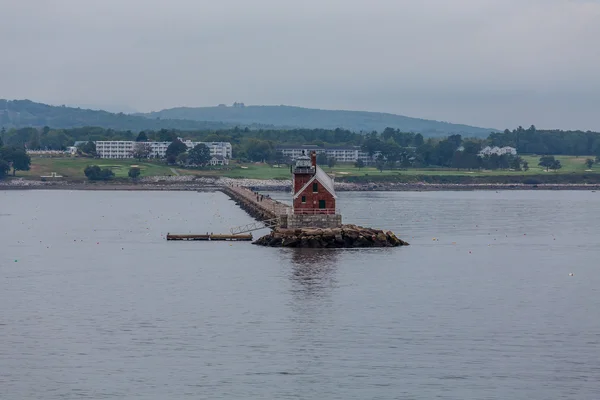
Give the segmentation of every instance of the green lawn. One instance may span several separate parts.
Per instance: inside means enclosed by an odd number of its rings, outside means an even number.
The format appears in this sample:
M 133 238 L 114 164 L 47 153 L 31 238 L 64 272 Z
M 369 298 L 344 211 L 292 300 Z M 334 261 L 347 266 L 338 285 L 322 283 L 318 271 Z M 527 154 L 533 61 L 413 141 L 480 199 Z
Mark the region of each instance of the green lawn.
M 401 170 L 385 170 L 381 172 L 373 167 L 358 169 L 351 165 L 339 165 L 332 168 L 324 167 L 325 171 L 337 177 L 364 176 L 408 175 L 459 176 L 491 176 L 520 175 L 536 175 L 550 173 L 564 174 L 569 173 L 586 173 L 585 159 L 594 157 L 557 156 L 563 167 L 557 172 L 552 171 L 546 172 L 544 168 L 538 166 L 539 157 L 533 156 L 522 157 L 529 163 L 529 171 L 496 170 L 472 171 L 460 170 L 445 168 L 425 168 Z M 286 179 L 290 177 L 289 167 L 277 168 L 267 164 L 245 164 L 241 165 L 231 164 L 231 170 L 215 171 L 189 170 L 178 170 L 183 174 L 192 174 L 206 176 L 225 176 L 235 178 L 274 179 Z M 600 165 L 594 165 L 592 173 L 600 173 Z
M 428 168 L 386 171 L 381 172 L 373 167 L 358 169 L 351 165 L 338 165 L 332 169 L 324 167 L 325 171 L 337 177 L 366 176 L 424 175 L 441 176 L 490 176 L 551 174 L 586 173 L 585 159 L 594 157 L 557 156 L 564 167 L 557 172 L 546 172 L 544 168 L 538 166 L 539 156 L 522 156 L 530 165 L 529 171 L 510 171 L 506 170 L 488 171 L 469 171 L 444 168 Z M 70 179 L 81 179 L 85 178 L 83 171 L 86 166 L 94 164 L 104 168 L 111 168 L 117 177 L 127 177 L 129 168 L 133 165 L 137 165 L 141 168 L 142 176 L 160 176 L 175 175 L 169 166 L 159 162 L 139 162 L 135 160 L 93 159 L 77 157 L 66 157 L 62 158 L 32 158 L 31 171 L 19 171 L 16 175 L 37 179 L 42 175 L 50 175 L 51 171 Z M 243 164 L 231 163 L 229 168 L 209 170 L 185 169 L 176 169 L 182 175 L 211 176 L 222 176 L 234 178 L 263 179 L 289 179 L 290 175 L 289 165 L 276 168 L 271 165 L 258 163 Z M 592 169 L 592 173 L 600 173 L 600 165 L 596 164 Z
M 228 168 L 211 170 L 189 169 L 178 169 L 177 171 L 182 175 L 213 176 L 213 177 L 222 176 L 233 178 L 262 179 L 290 179 L 290 171 L 289 166 L 283 166 L 280 168 L 276 168 L 270 165 L 264 164 L 237 164 L 231 163 Z
M 162 163 L 147 162 L 139 162 L 136 160 L 94 159 L 77 157 L 44 158 L 36 157 L 32 157 L 31 167 L 30 171 L 18 171 L 17 176 L 28 177 L 34 179 L 38 179 L 43 175 L 49 175 L 54 172 L 69 179 L 85 179 L 84 170 L 88 165 L 97 165 L 103 168 L 109 168 L 114 172 L 116 177 L 127 177 L 129 169 L 133 165 L 137 165 L 141 168 L 141 176 L 174 175 L 169 167 Z
M 561 162 L 562 168 L 557 172 L 562 173 L 585 173 L 587 169 L 585 162 L 588 158 L 595 160 L 595 156 L 581 156 L 577 157 L 573 156 L 555 156 L 555 158 Z M 540 157 L 536 156 L 522 156 L 523 159 L 529 163 L 530 169 L 529 173 L 536 173 L 534 174 L 546 173 L 545 168 L 538 166 L 538 164 Z M 600 173 L 600 164 L 595 164 L 592 168 L 592 172 L 596 173 Z

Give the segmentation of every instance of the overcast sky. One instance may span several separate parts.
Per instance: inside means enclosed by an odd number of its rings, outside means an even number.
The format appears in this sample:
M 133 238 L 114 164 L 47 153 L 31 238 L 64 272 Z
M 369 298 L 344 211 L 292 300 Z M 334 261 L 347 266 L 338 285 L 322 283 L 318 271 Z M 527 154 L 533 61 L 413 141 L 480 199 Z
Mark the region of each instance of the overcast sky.
M 600 0 L 0 0 L 0 98 L 33 100 L 52 104 L 125 105 L 144 112 L 178 106 L 205 106 L 242 101 L 248 105 L 281 104 L 320 108 L 379 111 L 501 129 L 534 124 L 539 128 L 587 129 L 600 130 Z

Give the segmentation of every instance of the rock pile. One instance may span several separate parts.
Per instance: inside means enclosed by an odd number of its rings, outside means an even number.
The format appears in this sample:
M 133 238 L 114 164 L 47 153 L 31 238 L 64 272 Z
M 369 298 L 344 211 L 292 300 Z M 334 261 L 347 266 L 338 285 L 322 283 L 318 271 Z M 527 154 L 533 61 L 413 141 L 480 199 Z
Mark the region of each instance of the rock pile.
M 277 229 L 273 231 L 268 235 L 262 237 L 253 243 L 258 245 L 274 247 L 317 248 L 358 248 L 381 247 L 395 247 L 410 244 L 398 238 L 390 231 L 386 232 L 379 230 L 352 225 L 344 225 L 340 228 L 322 229 L 305 228 L 299 229 Z

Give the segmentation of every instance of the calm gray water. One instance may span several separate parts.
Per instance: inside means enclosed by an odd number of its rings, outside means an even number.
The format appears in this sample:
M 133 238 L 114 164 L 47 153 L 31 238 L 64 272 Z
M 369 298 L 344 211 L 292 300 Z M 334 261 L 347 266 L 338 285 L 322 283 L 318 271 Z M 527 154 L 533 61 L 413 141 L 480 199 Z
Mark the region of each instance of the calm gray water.
M 0 193 L 0 399 L 155 399 L 600 399 L 600 192 L 509 192 L 339 193 L 345 221 L 394 230 L 413 245 L 405 248 L 377 250 L 299 251 L 255 247 L 247 243 L 165 242 L 165 233 L 226 232 L 229 227 L 253 221 L 221 193 L 13 191 Z

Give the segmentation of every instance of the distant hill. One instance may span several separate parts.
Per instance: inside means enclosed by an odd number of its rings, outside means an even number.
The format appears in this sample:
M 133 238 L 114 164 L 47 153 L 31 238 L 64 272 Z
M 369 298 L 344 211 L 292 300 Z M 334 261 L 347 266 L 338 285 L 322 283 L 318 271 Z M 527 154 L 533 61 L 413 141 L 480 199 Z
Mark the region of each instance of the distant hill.
M 225 106 L 194 108 L 175 108 L 144 114 L 111 113 L 106 111 L 63 106 L 54 106 L 26 100 L 8 100 L 0 99 L 0 125 L 6 128 L 37 127 L 70 128 L 92 126 L 121 130 L 139 131 L 144 130 L 174 129 L 183 130 L 208 130 L 227 129 L 236 126 L 254 128 L 286 128 L 331 129 L 342 128 L 357 132 L 383 131 L 387 126 L 405 132 L 419 132 L 426 136 L 445 136 L 456 133 L 471 137 L 486 137 L 497 130 L 409 117 L 392 114 L 370 112 L 325 110 L 286 106 L 246 106 L 236 103 L 234 107 Z
M 55 128 L 70 128 L 92 126 L 122 130 L 133 130 L 131 131 L 170 129 L 191 130 L 210 130 L 231 128 L 232 125 L 215 121 L 206 122 L 185 120 L 151 119 L 145 117 L 119 113 L 117 114 L 103 111 L 61 106 L 53 106 L 26 100 L 8 100 L 0 99 L 0 125 L 6 128 L 37 127 L 49 126 Z
M 135 114 L 140 112 L 132 107 L 126 105 L 110 104 L 86 104 L 75 103 L 73 104 L 67 104 L 68 107 L 89 109 L 92 110 L 106 111 L 112 113 L 116 113 Z
M 291 128 L 317 128 L 330 129 L 341 128 L 359 132 L 370 132 L 374 130 L 380 132 L 388 126 L 406 132 L 419 132 L 427 136 L 443 136 L 456 133 L 472 137 L 487 137 L 489 133 L 497 130 L 409 117 L 386 113 L 355 111 L 329 110 L 313 109 L 288 106 L 245 106 L 237 103 L 232 107 L 223 106 L 191 108 L 181 107 L 143 114 L 135 114 L 149 118 L 174 119 L 221 122 L 240 125 L 260 124 Z

